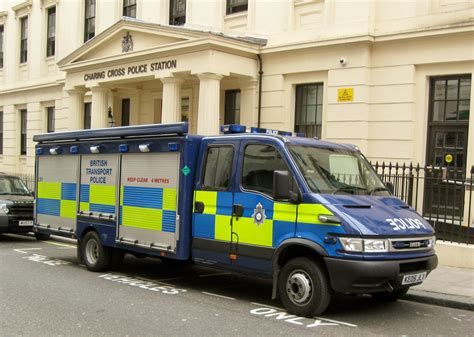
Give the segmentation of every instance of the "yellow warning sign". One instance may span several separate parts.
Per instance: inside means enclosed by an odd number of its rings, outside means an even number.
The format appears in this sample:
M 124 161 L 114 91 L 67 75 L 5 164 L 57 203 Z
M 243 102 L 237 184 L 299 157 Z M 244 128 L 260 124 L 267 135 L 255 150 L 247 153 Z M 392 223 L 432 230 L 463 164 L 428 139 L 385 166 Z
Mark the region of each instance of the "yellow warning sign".
M 353 100 L 353 88 L 339 88 L 338 91 L 338 102 L 352 102 Z
M 448 154 L 445 155 L 445 162 L 449 164 L 450 163 L 453 161 L 453 155 L 448 153 Z

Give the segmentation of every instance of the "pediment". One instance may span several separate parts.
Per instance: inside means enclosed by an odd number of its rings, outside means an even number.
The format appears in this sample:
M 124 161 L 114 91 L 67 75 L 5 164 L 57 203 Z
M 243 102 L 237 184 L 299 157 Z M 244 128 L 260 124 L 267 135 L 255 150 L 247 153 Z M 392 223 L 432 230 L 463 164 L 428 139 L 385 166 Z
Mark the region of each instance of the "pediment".
M 127 29 L 121 29 L 113 33 L 109 38 L 93 47 L 75 60 L 74 62 L 91 61 L 95 59 L 99 59 L 116 56 L 127 53 L 133 52 L 137 52 L 148 49 L 163 46 L 182 41 L 187 39 L 170 36 L 151 33 L 147 33 L 139 31 Z M 124 51 L 123 48 L 124 39 L 127 40 L 126 45 L 129 46 L 128 39 L 132 40 L 132 48 L 128 51 Z

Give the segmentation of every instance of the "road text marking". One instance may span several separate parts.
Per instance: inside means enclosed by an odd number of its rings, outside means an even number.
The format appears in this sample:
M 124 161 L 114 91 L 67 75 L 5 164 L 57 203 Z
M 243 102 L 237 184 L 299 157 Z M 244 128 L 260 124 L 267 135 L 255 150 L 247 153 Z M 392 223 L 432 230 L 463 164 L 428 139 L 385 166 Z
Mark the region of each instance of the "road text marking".
M 201 293 L 208 295 L 220 298 L 231 300 L 235 300 L 235 298 L 225 296 L 212 293 L 202 291 L 204 292 Z
M 35 254 L 31 254 L 33 255 L 21 257 L 30 261 L 36 262 L 52 266 L 66 265 L 71 264 L 71 262 L 58 259 L 53 259 L 43 255 Z
M 27 251 L 36 250 L 40 250 L 43 248 L 24 248 L 20 249 L 15 249 L 13 250 L 19 253 L 26 254 L 27 254 Z
M 162 283 L 151 281 L 141 278 L 136 278 L 129 277 L 125 275 L 112 273 L 106 273 L 97 277 L 107 280 L 121 284 L 125 284 L 131 286 L 140 288 L 165 294 L 169 294 L 173 295 L 181 293 L 188 291 L 184 289 L 175 288 L 171 286 L 165 285 Z

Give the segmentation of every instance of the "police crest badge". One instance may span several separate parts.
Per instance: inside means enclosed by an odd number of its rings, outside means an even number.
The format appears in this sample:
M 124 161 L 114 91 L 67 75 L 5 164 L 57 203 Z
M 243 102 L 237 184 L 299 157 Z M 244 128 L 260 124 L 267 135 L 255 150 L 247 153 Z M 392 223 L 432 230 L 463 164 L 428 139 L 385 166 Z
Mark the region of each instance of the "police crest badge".
M 261 203 L 258 203 L 256 206 L 255 210 L 254 208 L 254 212 L 252 215 L 253 219 L 255 224 L 259 225 L 263 224 L 265 219 L 266 219 L 265 211 Z

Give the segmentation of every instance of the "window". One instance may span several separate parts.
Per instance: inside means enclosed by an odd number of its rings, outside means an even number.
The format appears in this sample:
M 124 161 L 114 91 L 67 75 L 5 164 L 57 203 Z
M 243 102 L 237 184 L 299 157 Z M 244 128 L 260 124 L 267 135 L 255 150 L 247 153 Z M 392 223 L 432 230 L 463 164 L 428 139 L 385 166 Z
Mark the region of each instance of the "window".
M 121 125 L 124 126 L 129 126 L 130 124 L 130 99 L 128 98 L 124 99 L 122 99 L 122 110 Z
M 170 0 L 170 15 L 169 24 L 172 25 L 184 25 L 186 21 L 186 0 Z
M 20 112 L 20 124 L 21 122 L 20 129 L 20 154 L 22 155 L 26 155 L 27 151 L 27 110 L 25 109 L 21 109 Z
M 25 63 L 27 62 L 28 42 L 28 17 L 26 16 L 20 19 L 21 30 L 20 41 L 20 63 Z
M 236 124 L 240 123 L 240 100 L 241 94 L 240 90 L 225 90 L 225 107 L 224 124 Z
M 432 91 L 431 100 L 432 109 L 431 118 L 432 122 L 453 121 L 465 121 L 469 120 L 470 95 L 471 87 L 471 78 L 468 76 L 460 76 L 456 77 L 435 78 L 431 82 L 431 93 Z
M 85 22 L 84 39 L 84 43 L 95 36 L 95 6 L 96 0 L 85 0 Z
M 323 83 L 318 83 L 314 84 L 296 85 L 296 100 L 295 123 L 295 131 L 304 133 L 308 137 L 316 137 L 321 138 L 322 120 L 323 87 Z
M 275 170 L 288 170 L 287 166 L 280 154 L 272 145 L 249 145 L 245 148 L 242 179 L 242 186 L 246 189 L 261 192 L 269 195 L 273 195 L 273 174 Z
M 48 8 L 47 13 L 48 13 L 47 22 L 47 38 L 46 55 L 47 57 L 54 56 L 55 54 L 55 40 L 56 18 L 56 7 L 54 6 L 55 7 Z
M 206 162 L 204 170 L 204 174 L 203 189 L 210 190 L 208 189 L 217 190 L 225 190 L 229 187 L 231 176 L 234 152 L 234 148 L 231 146 L 213 146 L 208 148 L 207 153 Z
M 3 68 L 3 42 L 4 30 L 4 26 L 2 25 L 0 25 L 0 68 Z
M 55 107 L 47 107 L 47 132 L 50 133 L 55 131 Z
M 136 18 L 136 0 L 123 0 L 123 16 L 128 17 Z
M 84 103 L 84 129 L 91 129 L 91 104 L 89 101 L 88 103 Z
M 3 154 L 3 128 L 4 130 L 3 124 L 4 126 L 3 117 L 3 111 L 0 111 L 0 155 Z
M 226 14 L 231 14 L 243 11 L 247 11 L 248 7 L 248 0 L 227 0 L 226 3 Z

